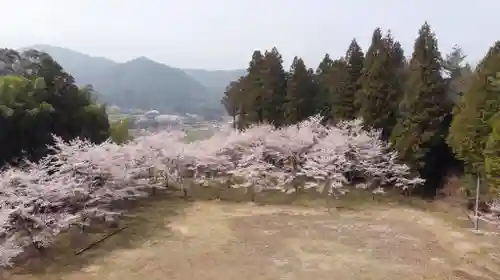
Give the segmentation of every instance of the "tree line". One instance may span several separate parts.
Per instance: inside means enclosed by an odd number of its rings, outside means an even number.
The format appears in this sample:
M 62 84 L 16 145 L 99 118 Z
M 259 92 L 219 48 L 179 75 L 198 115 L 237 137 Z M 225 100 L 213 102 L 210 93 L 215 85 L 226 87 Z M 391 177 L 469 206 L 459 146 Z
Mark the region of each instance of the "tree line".
M 355 39 L 351 41 L 344 56 L 333 60 L 327 53 L 316 69 L 308 68 L 302 58 L 295 56 L 289 70 L 284 70 L 282 57 L 276 47 L 264 52 L 254 51 L 245 75 L 227 86 L 222 102 L 228 114 L 233 117 L 234 129 L 244 129 L 253 124 L 270 123 L 277 127 L 297 123 L 313 115 L 321 115 L 325 123 L 362 118 L 366 126 L 382 130 L 381 139 L 390 142 L 399 154 L 399 158 L 427 180 L 422 194 L 433 195 L 450 169 L 462 171 L 467 174 L 480 176 L 484 179 L 487 193 L 497 193 L 500 185 L 500 74 L 500 41 L 495 42 L 477 66 L 473 67 L 465 62 L 466 55 L 458 45 L 444 57 L 439 50 L 437 38 L 427 21 L 419 30 L 411 56 L 407 59 L 400 44 L 389 31 L 384 33 L 379 27 L 374 30 L 369 48 L 364 52 Z
M 128 129 L 120 123 L 110 125 L 105 105 L 97 104 L 92 86 L 77 87 L 74 78 L 46 53 L 33 50 L 19 52 L 9 49 L 0 49 L 0 167 L 8 165 L 21 165 L 25 159 L 35 161 L 43 157 L 50 151 L 47 146 L 53 144 L 53 136 L 56 135 L 67 141 L 77 138 L 87 139 L 94 143 L 101 143 L 110 137 L 116 142 L 125 141 L 128 137 Z

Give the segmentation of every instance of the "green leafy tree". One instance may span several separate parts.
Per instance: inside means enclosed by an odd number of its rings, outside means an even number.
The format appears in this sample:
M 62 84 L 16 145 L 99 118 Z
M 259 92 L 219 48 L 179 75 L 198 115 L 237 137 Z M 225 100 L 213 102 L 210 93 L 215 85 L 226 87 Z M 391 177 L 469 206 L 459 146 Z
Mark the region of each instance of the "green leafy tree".
M 241 89 L 243 76 L 239 80 L 231 82 L 226 88 L 223 97 L 221 101 L 228 115 L 233 118 L 233 128 L 237 129 L 236 128 L 236 121 L 239 114 L 241 110 L 241 92 L 240 94 Z
M 34 51 L 20 53 L 10 50 L 2 49 L 0 53 L 1 67 L 0 72 L 5 75 L 0 78 L 0 144 L 3 148 L 0 152 L 0 165 L 7 163 L 16 164 L 17 159 L 26 158 L 34 161 L 47 154 L 47 145 L 52 143 L 52 135 L 56 135 L 66 140 L 70 140 L 79 137 L 85 138 L 97 143 L 104 141 L 109 137 L 108 131 L 109 125 L 105 107 L 95 104 L 91 87 L 87 87 L 80 89 L 74 84 L 74 79 L 46 54 Z
M 233 129 L 243 129 L 247 127 L 250 123 L 248 119 L 248 110 L 250 103 L 250 97 L 247 91 L 247 82 L 248 76 L 241 76 L 237 81 L 233 81 L 226 89 L 222 102 L 228 114 L 233 117 Z
M 125 117 L 125 119 L 118 120 L 110 124 L 110 130 L 109 134 L 112 141 L 118 144 L 123 144 L 131 140 L 132 138 L 129 133 L 130 123 L 129 119 Z
M 447 141 L 452 148 L 457 157 L 465 163 L 466 170 L 478 174 L 484 174 L 484 150 L 487 139 L 492 131 L 491 127 L 490 120 L 496 113 L 500 111 L 500 97 L 498 89 L 491 82 L 490 78 L 495 76 L 500 70 L 500 41 L 494 44 L 489 50 L 474 72 L 474 76 L 469 87 L 465 92 L 463 96 L 453 109 L 453 120 L 450 127 L 450 132 Z
M 496 114 L 490 121 L 492 130 L 486 141 L 485 146 L 484 153 L 484 163 L 486 179 L 487 179 L 488 190 L 490 194 L 498 195 L 500 192 L 500 114 Z
M 40 79 L 32 80 L 19 76 L 2 76 L 0 80 L 0 141 L 2 148 L 0 151 L 0 166 L 8 162 L 25 157 L 29 159 L 35 159 L 43 155 L 45 151 L 41 151 L 39 143 L 49 142 L 51 137 L 46 131 L 49 127 L 52 113 L 54 113 L 54 109 L 52 105 L 45 102 L 40 97 L 44 95 L 43 83 Z

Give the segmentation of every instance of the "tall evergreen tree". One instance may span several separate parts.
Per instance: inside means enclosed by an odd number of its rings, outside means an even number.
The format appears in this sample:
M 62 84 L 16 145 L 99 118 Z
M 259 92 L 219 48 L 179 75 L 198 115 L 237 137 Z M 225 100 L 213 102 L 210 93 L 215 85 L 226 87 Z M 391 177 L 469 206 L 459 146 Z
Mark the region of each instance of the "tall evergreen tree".
M 402 98 L 401 72 L 404 65 L 404 55 L 399 43 L 394 41 L 390 33 L 383 39 L 379 41 L 379 28 L 374 33 L 372 44 L 369 49 L 369 58 L 367 57 L 361 81 L 361 93 L 357 96 L 363 96 L 363 100 L 361 104 L 360 114 L 363 118 L 366 126 L 382 129 L 382 138 L 387 141 L 395 125 L 400 102 Z
M 425 23 L 419 31 L 419 35 L 415 42 L 414 49 L 410 64 L 409 82 L 416 86 L 410 94 L 416 94 L 410 100 L 407 112 L 398 122 L 391 136 L 394 146 L 398 151 L 402 159 L 418 170 L 423 177 L 427 179 L 427 191 L 434 191 L 441 178 L 442 174 L 435 173 L 440 169 L 439 164 L 444 164 L 443 160 L 448 158 L 448 150 L 444 140 L 448 129 L 446 121 L 449 121 L 449 113 L 446 107 L 447 101 L 445 84 L 441 74 L 441 55 L 438 49 L 437 41 L 429 25 Z
M 356 102 L 356 94 L 360 88 L 360 79 L 362 72 L 364 61 L 364 54 L 361 48 L 355 38 L 351 42 L 346 54 L 345 60 L 347 64 L 347 68 L 348 78 L 347 83 L 345 89 L 341 93 L 340 99 L 342 99 L 342 103 L 344 114 L 342 117 L 344 119 L 353 119 L 357 116 L 359 109 L 358 102 Z
M 287 84 L 287 91 L 285 107 L 285 116 L 287 124 L 295 124 L 309 117 L 315 113 L 314 100 L 315 102 L 315 90 L 316 86 L 314 80 L 314 74 L 312 70 L 308 70 L 303 60 L 299 57 L 295 57 L 292 63 Z
M 380 28 L 376 28 L 372 35 L 371 43 L 366 53 L 364 61 L 360 79 L 359 78 L 360 88 L 356 93 L 355 99 L 356 105 L 361 111 L 364 105 L 365 107 L 367 102 L 366 97 L 367 99 L 366 93 L 367 95 L 366 87 L 368 83 L 365 79 L 369 79 L 368 72 L 373 66 L 375 60 L 379 52 L 382 47 L 382 32 Z
M 448 75 L 452 77 L 457 75 L 460 74 L 460 70 L 463 66 L 463 62 L 467 56 L 464 53 L 461 47 L 457 45 L 454 45 L 450 53 L 446 55 L 445 59 L 443 61 L 443 69 L 448 72 Z
M 247 71 L 248 73 L 246 78 L 245 89 L 247 102 L 246 107 L 246 118 L 249 123 L 260 123 L 264 122 L 266 114 L 265 110 L 266 110 L 265 104 L 266 92 L 264 86 L 265 61 L 261 51 L 257 50 L 253 54 Z
M 497 196 L 500 191 L 500 114 L 496 114 L 490 121 L 492 127 L 492 131 L 486 140 L 484 152 L 483 152 L 485 161 L 484 162 L 485 173 L 487 181 L 487 188 L 490 194 Z
M 262 76 L 263 80 L 264 93 L 265 93 L 263 100 L 264 112 L 264 120 L 277 126 L 280 126 L 284 121 L 283 105 L 286 97 L 286 82 L 287 74 L 283 68 L 283 58 L 275 46 L 270 52 L 266 51 L 264 57 L 264 72 Z
M 490 123 L 490 120 L 493 115 L 500 111 L 500 95 L 497 88 L 491 84 L 490 78 L 495 76 L 500 70 L 500 41 L 497 41 L 489 50 L 483 59 L 476 68 L 470 87 L 464 94 L 460 101 L 455 107 L 453 111 L 453 120 L 451 124 L 448 142 L 459 159 L 463 160 L 466 165 L 467 170 L 475 173 L 484 174 L 484 151 L 486 140 L 492 131 Z
M 392 78 L 391 83 L 393 91 L 394 89 L 393 95 L 394 93 L 393 99 L 390 100 L 391 108 L 396 119 L 402 117 L 402 114 L 400 110 L 401 106 L 400 106 L 405 94 L 405 86 L 407 82 L 409 74 L 409 67 L 408 62 L 404 54 L 401 44 L 397 41 L 395 41 L 391 49 L 391 68 Z M 395 120 L 391 129 L 393 129 L 396 122 Z M 390 128 L 387 130 L 391 130 Z
M 333 69 L 333 61 L 330 57 L 329 54 L 325 54 L 323 59 L 318 66 L 315 72 L 316 76 L 317 88 L 317 94 L 315 104 L 316 109 L 316 113 L 320 114 L 321 116 L 329 118 L 331 116 L 332 102 L 333 99 L 331 93 L 331 76 Z
M 346 89 L 349 85 L 350 77 L 348 71 L 348 65 L 346 61 L 342 58 L 333 61 L 332 70 L 329 76 L 329 81 L 330 93 L 332 100 L 331 119 L 335 122 L 352 118 L 355 107 L 353 103 L 352 104 L 353 98 L 352 96 L 346 96 Z
M 446 55 L 445 59 L 443 61 L 443 67 L 446 72 L 447 77 L 446 78 L 447 89 L 449 98 L 452 104 L 459 102 L 460 98 L 469 86 L 472 79 L 472 67 L 468 64 L 464 62 L 466 56 L 460 46 L 455 45 L 450 53 Z
M 315 73 L 315 70 L 312 68 L 308 68 L 308 75 L 310 80 L 309 95 L 308 99 L 310 103 L 309 117 L 315 115 L 317 115 L 319 111 L 319 105 L 317 102 L 319 99 L 319 94 L 320 86 L 318 77 Z

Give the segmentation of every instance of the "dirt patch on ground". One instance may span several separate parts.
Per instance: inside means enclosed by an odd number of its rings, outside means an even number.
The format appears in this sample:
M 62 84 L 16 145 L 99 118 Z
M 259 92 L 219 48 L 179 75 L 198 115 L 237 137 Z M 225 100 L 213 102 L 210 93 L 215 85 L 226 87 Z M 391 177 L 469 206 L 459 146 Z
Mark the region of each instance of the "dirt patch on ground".
M 495 252 L 499 252 L 497 235 L 479 236 L 467 230 L 457 227 L 430 213 L 404 208 L 379 209 L 375 208 L 362 211 L 343 211 L 329 214 L 326 210 L 287 206 L 259 206 L 241 203 L 237 204 L 218 202 L 197 202 L 182 210 L 182 215 L 171 216 L 164 213 L 166 207 L 138 214 L 145 221 L 135 224 L 135 237 L 127 236 L 126 231 L 95 248 L 96 252 L 66 260 L 66 265 L 57 264 L 40 274 L 11 276 L 15 280 L 127 280 L 146 279 L 150 280 L 255 279 L 354 279 L 386 280 L 449 279 L 500 279 L 500 267 L 494 258 L 500 258 Z M 135 240 L 127 246 L 116 246 L 121 242 L 113 240 L 127 238 Z M 140 239 L 135 238 L 144 233 L 144 237 Z

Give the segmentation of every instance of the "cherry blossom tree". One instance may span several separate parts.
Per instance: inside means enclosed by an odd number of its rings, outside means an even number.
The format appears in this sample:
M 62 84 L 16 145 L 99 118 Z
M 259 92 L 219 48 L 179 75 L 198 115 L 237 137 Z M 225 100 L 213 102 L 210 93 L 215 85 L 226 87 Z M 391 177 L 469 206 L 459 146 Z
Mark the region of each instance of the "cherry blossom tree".
M 58 137 L 53 148 L 55 152 L 36 163 L 28 162 L 23 169 L 9 169 L 0 173 L 0 245 L 0 265 L 6 265 L 29 245 L 39 249 L 49 246 L 54 240 L 58 233 L 74 225 L 83 226 L 96 219 L 107 221 L 118 218 L 122 212 L 112 208 L 112 201 L 135 199 L 150 195 L 147 189 L 165 187 L 160 183 L 152 181 L 150 170 L 156 168 L 166 170 L 170 175 L 175 173 L 174 165 L 168 163 L 176 161 L 177 151 L 181 145 L 175 141 L 179 138 L 172 134 L 160 134 L 132 141 L 131 143 L 121 146 L 108 142 L 95 146 L 88 142 L 76 139 L 66 144 Z M 164 138 L 162 145 L 157 144 Z
M 191 181 L 205 185 L 214 183 L 228 187 L 243 187 L 254 192 L 271 189 L 292 192 L 304 187 L 311 188 L 337 196 L 346 192 L 352 179 L 347 174 L 354 173 L 366 182 L 361 185 L 373 191 L 379 191 L 386 187 L 408 188 L 424 183 L 422 179 L 412 176 L 408 167 L 397 162 L 397 154 L 391 150 L 389 145 L 380 140 L 380 131 L 363 129 L 361 120 L 343 122 L 335 126 L 323 126 L 319 117 L 314 117 L 297 125 L 278 129 L 270 125 L 253 126 L 242 132 L 222 128 L 210 138 L 188 143 L 184 141 L 186 135 L 180 131 L 169 131 L 139 137 L 122 145 L 107 142 L 97 145 L 78 139 L 67 143 L 56 137 L 52 153 L 38 162 L 28 162 L 21 168 L 11 168 L 0 171 L 0 266 L 7 266 L 29 246 L 40 250 L 52 244 L 59 233 L 73 226 L 84 227 L 97 220 L 106 221 L 119 219 L 123 214 L 123 209 L 116 208 L 114 202 L 143 198 L 154 194 L 155 190 L 167 188 L 171 183 L 180 186 L 186 196 Z
M 322 193 L 325 188 L 329 194 L 336 195 L 346 193 L 345 186 L 351 182 L 345 175 L 354 172 L 366 182 L 360 185 L 380 193 L 383 186 L 391 186 L 405 188 L 422 184 L 423 180 L 417 177 L 412 177 L 409 169 L 406 165 L 397 163 L 397 154 L 391 150 L 388 144 L 380 140 L 380 131 L 364 129 L 361 120 L 342 122 L 336 126 L 325 127 L 321 125 L 320 118 L 314 117 L 295 126 L 278 129 L 265 125 L 250 128 L 241 133 L 233 135 L 236 140 L 226 142 L 224 149 L 233 155 L 234 165 L 231 174 L 245 179 L 243 183 L 234 186 L 255 186 L 259 190 L 271 188 L 286 191 L 297 191 L 297 184 L 302 184 L 305 188 L 313 187 Z

